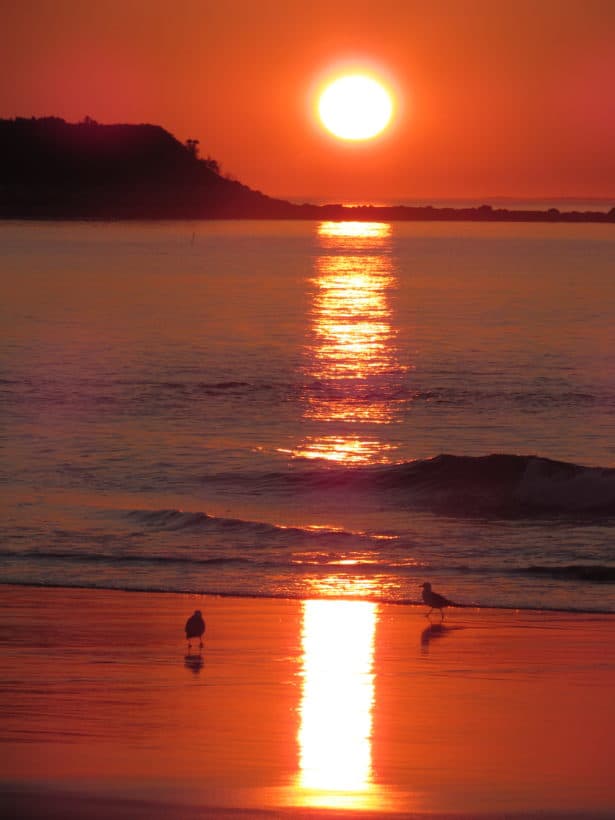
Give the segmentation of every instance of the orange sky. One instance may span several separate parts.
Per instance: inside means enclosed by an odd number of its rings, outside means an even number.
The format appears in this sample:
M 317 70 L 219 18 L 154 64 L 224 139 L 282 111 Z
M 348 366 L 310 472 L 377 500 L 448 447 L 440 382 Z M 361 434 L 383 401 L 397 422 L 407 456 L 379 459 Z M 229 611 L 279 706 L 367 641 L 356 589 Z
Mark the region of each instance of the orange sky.
M 101 122 L 149 122 L 161 124 L 180 139 L 200 138 L 202 154 L 217 158 L 224 171 L 252 187 L 276 196 L 345 202 L 456 198 L 599 196 L 615 198 L 615 6 L 613 0 L 346 0 L 94 0 L 20 0 L 4 9 L 0 36 L 3 70 L 0 82 L 0 117 L 57 115 L 74 122 L 88 115 Z M 325 134 L 314 119 L 313 87 L 328 69 L 344 64 L 378 66 L 398 91 L 399 113 L 385 137 L 362 143 L 345 143 Z

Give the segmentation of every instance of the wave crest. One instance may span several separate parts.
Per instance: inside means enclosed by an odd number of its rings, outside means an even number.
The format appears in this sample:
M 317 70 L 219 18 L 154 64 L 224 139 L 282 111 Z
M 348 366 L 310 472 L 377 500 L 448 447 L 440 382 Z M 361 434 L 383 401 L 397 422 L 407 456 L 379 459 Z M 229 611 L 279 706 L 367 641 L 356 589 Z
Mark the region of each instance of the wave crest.
M 497 454 L 479 457 L 456 456 L 444 454 L 432 459 L 406 464 L 392 470 L 389 476 L 384 475 L 384 481 L 408 491 L 418 499 L 429 500 L 437 507 L 450 506 L 456 510 L 462 510 L 543 511 L 578 513 L 586 512 L 615 513 L 615 469 L 588 467 L 536 456 Z
M 442 454 L 433 458 L 392 465 L 349 467 L 318 465 L 295 472 L 263 476 L 263 482 L 269 484 L 283 482 L 288 488 L 310 491 L 354 489 L 386 492 L 391 503 L 425 508 L 452 515 L 492 514 L 526 514 L 547 513 L 615 515 L 615 468 L 592 467 L 531 455 L 495 454 L 483 456 L 463 456 Z
M 377 533 L 358 532 L 324 527 L 296 527 L 257 521 L 213 516 L 202 512 L 193 512 L 174 509 L 156 509 L 154 510 L 133 510 L 127 513 L 129 518 L 143 526 L 157 530 L 170 531 L 194 531 L 203 532 L 208 531 L 217 536 L 228 535 L 239 543 L 238 539 L 251 539 L 255 543 L 259 543 L 261 538 L 265 538 L 268 544 L 280 543 L 284 545 L 315 541 L 321 544 L 338 545 L 347 541 L 353 545 L 364 542 L 378 542 L 382 536 Z
M 615 583 L 615 566 L 578 564 L 562 566 L 532 565 L 521 571 L 525 574 L 541 576 L 546 576 L 557 580 L 568 581 L 584 581 L 609 584 Z

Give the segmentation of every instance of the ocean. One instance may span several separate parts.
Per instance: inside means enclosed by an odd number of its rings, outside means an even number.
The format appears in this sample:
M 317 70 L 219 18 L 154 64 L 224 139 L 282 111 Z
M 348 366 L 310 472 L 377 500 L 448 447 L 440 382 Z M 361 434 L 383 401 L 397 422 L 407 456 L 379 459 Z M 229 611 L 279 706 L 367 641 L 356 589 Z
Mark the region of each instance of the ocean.
M 0 222 L 1 322 L 4 340 L 0 353 L 1 487 L 0 583 L 298 598 L 338 597 L 418 604 L 423 581 L 465 606 L 615 613 L 615 234 L 609 225 L 445 223 L 194 222 Z

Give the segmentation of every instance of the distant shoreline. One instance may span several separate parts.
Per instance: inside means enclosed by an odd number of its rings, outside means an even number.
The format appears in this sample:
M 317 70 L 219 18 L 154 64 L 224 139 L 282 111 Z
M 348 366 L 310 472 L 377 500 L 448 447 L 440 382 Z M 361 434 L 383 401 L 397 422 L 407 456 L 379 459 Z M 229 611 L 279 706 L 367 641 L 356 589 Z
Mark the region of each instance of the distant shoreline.
M 221 174 L 218 162 L 210 157 L 203 159 L 198 156 L 198 140 L 189 140 L 184 144 L 158 125 L 102 125 L 88 118 L 79 123 L 68 123 L 57 117 L 0 119 L 0 220 L 222 220 L 243 219 L 254 220 L 399 221 L 589 223 L 615 224 L 615 206 L 606 211 L 517 208 L 507 208 L 499 197 L 497 207 L 485 203 L 479 206 L 387 205 L 359 205 L 298 203 L 272 197 Z
M 294 213 L 246 212 L 242 210 L 219 213 L 160 213 L 152 214 L 137 212 L 130 214 L 107 212 L 98 214 L 53 212 L 35 213 L 0 211 L 0 221 L 51 222 L 63 221 L 86 222 L 124 222 L 218 221 L 240 220 L 261 221 L 273 220 L 288 221 L 373 222 L 473 222 L 490 223 L 597 224 L 615 225 L 615 212 L 601 212 L 558 211 L 557 215 L 547 211 L 511 210 L 490 208 L 489 214 L 479 213 L 484 207 L 456 209 L 448 208 L 400 206 L 390 207 L 366 206 L 351 207 L 343 206 L 319 206 L 305 205 L 297 207 L 298 211 Z

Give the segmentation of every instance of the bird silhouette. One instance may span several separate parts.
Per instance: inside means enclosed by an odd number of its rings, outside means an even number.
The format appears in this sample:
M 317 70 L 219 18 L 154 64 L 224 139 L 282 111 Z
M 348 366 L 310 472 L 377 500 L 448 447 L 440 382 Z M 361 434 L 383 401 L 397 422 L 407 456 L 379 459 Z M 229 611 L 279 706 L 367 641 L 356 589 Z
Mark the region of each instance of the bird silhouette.
M 185 630 L 189 650 L 192 643 L 190 643 L 192 638 L 199 638 L 199 646 L 203 647 L 202 638 L 206 627 L 200 610 L 196 610 L 193 615 L 188 618 L 185 626 Z
M 448 606 L 455 606 L 455 604 L 444 596 L 432 591 L 431 584 L 429 581 L 422 584 L 422 597 L 425 604 L 429 606 L 430 610 L 426 613 L 426 617 L 429 617 L 434 608 L 440 610 L 442 621 L 444 618 L 443 609 Z

